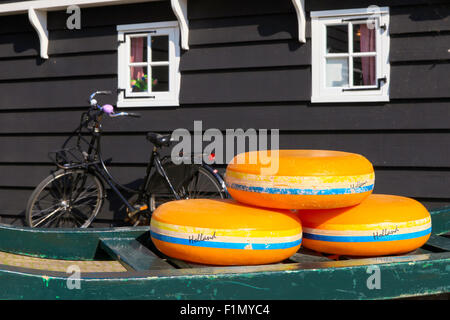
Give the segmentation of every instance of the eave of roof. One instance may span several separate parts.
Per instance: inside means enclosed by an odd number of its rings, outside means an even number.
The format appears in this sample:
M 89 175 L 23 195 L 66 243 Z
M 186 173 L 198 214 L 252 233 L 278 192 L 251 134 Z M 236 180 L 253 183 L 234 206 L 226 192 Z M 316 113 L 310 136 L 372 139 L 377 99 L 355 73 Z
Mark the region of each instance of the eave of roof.
M 40 41 L 40 54 L 42 58 L 47 59 L 48 43 L 47 18 L 47 11 L 65 10 L 70 6 L 77 6 L 81 8 L 127 4 L 158 1 L 163 0 L 33 0 L 31 1 L 24 1 L 2 4 L 0 4 L 0 15 L 28 14 L 30 22 L 33 26 L 38 34 Z M 176 16 L 179 23 L 181 34 L 181 45 L 183 49 L 188 50 L 189 24 L 187 12 L 187 0 L 170 0 L 173 11 Z M 298 38 L 300 42 L 306 43 L 305 32 L 306 18 L 304 8 L 304 0 L 291 0 L 295 8 L 298 20 Z
M 63 10 L 72 5 L 78 6 L 81 8 L 101 6 L 105 6 L 125 4 L 134 3 L 149 2 L 154 1 L 163 1 L 161 0 L 33 0 L 31 1 L 24 1 L 8 3 L 0 5 L 0 15 L 5 15 L 22 14 L 27 13 L 30 7 L 36 10 L 52 11 Z

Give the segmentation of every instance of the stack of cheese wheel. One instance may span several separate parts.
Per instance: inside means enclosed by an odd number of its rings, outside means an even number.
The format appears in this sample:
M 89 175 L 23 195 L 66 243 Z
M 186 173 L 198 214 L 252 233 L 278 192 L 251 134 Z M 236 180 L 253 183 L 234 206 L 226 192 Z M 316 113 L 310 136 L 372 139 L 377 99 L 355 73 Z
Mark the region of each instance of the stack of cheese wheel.
M 357 154 L 335 151 L 311 150 L 273 150 L 249 152 L 236 156 L 227 167 L 225 178 L 228 191 L 235 200 L 192 199 L 169 202 L 158 207 L 153 214 L 151 225 L 151 237 L 157 248 L 168 256 L 197 263 L 216 265 L 249 265 L 275 263 L 287 259 L 299 249 L 302 242 L 302 229 L 304 246 L 317 251 L 333 254 L 356 256 L 374 256 L 404 253 L 420 247 L 428 240 L 431 230 L 431 218 L 427 210 L 417 201 L 403 197 L 371 194 L 374 187 L 374 173 L 372 164 L 364 157 Z
M 334 254 L 361 256 L 373 256 L 403 253 L 414 250 L 421 246 L 428 240 L 431 230 L 431 221 L 429 212 L 417 201 L 403 197 L 383 195 L 371 195 L 374 185 L 374 172 L 371 163 L 361 155 L 335 151 L 309 150 L 274 150 L 243 153 L 235 157 L 227 167 L 225 179 L 228 190 L 232 197 L 243 203 L 270 208 L 297 209 L 304 229 L 304 246 L 317 251 Z
M 297 215 L 288 211 L 264 209 L 240 204 L 233 200 L 191 199 L 168 202 L 158 207 L 153 213 L 151 223 L 151 237 L 156 247 L 167 256 L 196 263 L 214 265 L 250 265 L 274 263 L 287 259 L 301 248 L 302 230 L 300 221 Z

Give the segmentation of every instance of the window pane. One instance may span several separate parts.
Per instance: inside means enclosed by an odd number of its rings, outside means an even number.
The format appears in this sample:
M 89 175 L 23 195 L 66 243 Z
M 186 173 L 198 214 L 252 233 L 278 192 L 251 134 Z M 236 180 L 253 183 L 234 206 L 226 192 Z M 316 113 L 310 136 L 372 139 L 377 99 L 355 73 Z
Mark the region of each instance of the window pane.
M 353 24 L 353 52 L 376 52 L 376 34 L 375 30 L 372 26 L 368 27 L 367 24 Z
M 152 61 L 167 61 L 169 60 L 168 56 L 169 44 L 168 36 L 155 36 L 151 38 L 152 56 Z
M 169 66 L 154 66 L 156 67 L 152 67 L 152 91 L 158 92 L 165 91 L 169 91 Z
M 145 37 L 133 37 L 129 39 L 131 39 L 130 48 L 130 62 L 146 62 L 147 60 L 147 38 Z
M 358 57 L 353 59 L 353 63 L 354 85 L 357 86 L 372 85 L 376 85 L 376 61 L 375 57 Z
M 327 26 L 327 53 L 348 53 L 348 24 L 345 25 L 333 25 Z
M 146 92 L 148 88 L 147 75 L 147 67 L 130 67 L 130 73 L 131 77 L 130 82 L 130 87 L 132 91 L 133 92 Z
M 339 87 L 348 86 L 349 82 L 348 62 L 348 58 L 328 58 L 326 65 L 326 87 Z

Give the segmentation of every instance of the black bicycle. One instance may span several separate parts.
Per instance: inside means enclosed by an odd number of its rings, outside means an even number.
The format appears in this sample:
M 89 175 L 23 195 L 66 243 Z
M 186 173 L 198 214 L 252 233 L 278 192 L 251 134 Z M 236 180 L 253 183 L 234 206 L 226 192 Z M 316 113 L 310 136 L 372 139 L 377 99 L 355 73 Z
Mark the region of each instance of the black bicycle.
M 101 153 L 102 118 L 105 114 L 111 117 L 140 117 L 139 114 L 127 112 L 116 113 L 111 105 L 100 106 L 95 98 L 98 95 L 112 94 L 108 91 L 97 91 L 90 96 L 90 109 L 82 114 L 79 127 L 75 132 L 76 136 L 76 146 L 72 148 L 66 148 L 50 153 L 51 157 L 58 169 L 42 181 L 33 192 L 28 201 L 26 211 L 27 222 L 30 227 L 53 228 L 85 228 L 90 225 L 99 212 L 106 196 L 105 185 L 109 186 L 125 206 L 127 211 L 127 222 L 133 225 L 149 224 L 152 212 L 161 204 L 171 200 L 198 198 L 227 198 L 227 192 L 224 181 L 217 171 L 201 161 L 201 165 L 193 161 L 188 164 L 175 165 L 168 156 L 164 157 L 160 156 L 159 149 L 171 146 L 171 135 L 163 135 L 152 132 L 147 133 L 147 138 L 153 145 L 143 183 L 136 189 L 129 188 L 117 182 L 107 169 Z M 125 191 L 132 194 L 132 200 L 127 200 L 123 193 Z M 186 157 L 180 153 L 180 157 Z

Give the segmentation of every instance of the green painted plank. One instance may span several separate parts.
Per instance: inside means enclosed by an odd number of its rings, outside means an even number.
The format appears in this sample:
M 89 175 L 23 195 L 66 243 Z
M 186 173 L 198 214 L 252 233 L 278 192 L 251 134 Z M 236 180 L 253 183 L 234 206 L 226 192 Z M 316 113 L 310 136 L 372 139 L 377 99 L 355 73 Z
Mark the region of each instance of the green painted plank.
M 149 227 L 139 227 L 76 229 L 39 229 L 24 227 L 17 227 L 0 224 L 0 251 L 37 257 L 66 260 L 93 260 L 98 252 L 100 243 L 100 238 L 113 238 L 117 239 L 126 238 L 130 238 L 135 239 L 141 237 L 149 237 Z
M 157 256 L 150 250 L 134 239 L 101 239 L 101 247 L 114 259 L 118 260 L 127 270 L 134 271 L 132 270 L 141 271 L 151 270 L 170 269 L 174 267 Z
M 439 235 L 444 234 L 450 232 L 450 207 L 445 207 L 443 208 L 431 211 L 430 212 L 432 220 L 432 233 L 435 234 Z
M 68 289 L 68 275 L 60 272 L 43 272 L 0 266 L 0 280 L 2 284 L 0 298 L 5 299 L 243 299 L 382 299 L 420 296 L 450 292 L 450 252 L 437 254 L 323 262 L 322 263 L 286 264 L 240 268 L 211 268 L 120 273 L 116 274 L 83 274 L 80 280 L 80 289 Z M 380 289 L 369 289 L 367 284 L 373 274 L 369 267 L 374 264 L 378 264 L 380 279 Z
M 426 245 L 430 246 L 446 251 L 450 251 L 450 239 L 442 236 L 431 235 L 429 239 L 426 244 Z

